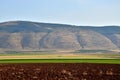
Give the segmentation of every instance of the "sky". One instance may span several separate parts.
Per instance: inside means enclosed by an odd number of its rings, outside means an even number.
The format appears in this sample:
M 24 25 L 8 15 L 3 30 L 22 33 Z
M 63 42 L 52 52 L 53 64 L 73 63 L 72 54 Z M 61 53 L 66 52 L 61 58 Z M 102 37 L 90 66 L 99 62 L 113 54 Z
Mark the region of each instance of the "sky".
M 26 21 L 42 22 L 49 23 L 59 23 L 64 24 L 81 25 L 97 26 L 114 25 L 120 25 L 120 0 L 0 0 L 0 22 L 13 21 L 19 20 Z

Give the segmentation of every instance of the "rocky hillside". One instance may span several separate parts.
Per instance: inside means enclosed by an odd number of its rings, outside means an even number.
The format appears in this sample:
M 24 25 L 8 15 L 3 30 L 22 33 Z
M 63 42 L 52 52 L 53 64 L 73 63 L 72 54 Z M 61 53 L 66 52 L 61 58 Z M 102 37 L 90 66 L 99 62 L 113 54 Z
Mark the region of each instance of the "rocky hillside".
M 79 26 L 69 25 L 59 24 L 41 23 L 25 21 L 10 21 L 12 22 L 8 22 L 0 23 L 0 49 L 4 49 L 21 50 L 43 50 L 41 49 L 48 50 L 71 50 L 90 49 L 108 49 L 120 49 L 120 27 L 118 26 L 105 26 L 101 27 L 83 26 Z

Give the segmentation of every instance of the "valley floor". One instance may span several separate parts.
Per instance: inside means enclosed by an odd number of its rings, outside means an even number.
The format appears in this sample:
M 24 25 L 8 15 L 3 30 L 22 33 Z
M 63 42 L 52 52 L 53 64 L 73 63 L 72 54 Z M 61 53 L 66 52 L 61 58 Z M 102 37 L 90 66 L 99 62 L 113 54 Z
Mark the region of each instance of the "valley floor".
M 113 54 L 115 53 L 110 54 L 112 53 L 103 54 L 105 53 L 100 54 L 102 53 L 22 53 L 12 54 L 14 53 L 7 54 L 3 53 L 5 54 L 0 54 L 0 60 L 3 59 L 120 59 L 120 54 L 118 53 Z

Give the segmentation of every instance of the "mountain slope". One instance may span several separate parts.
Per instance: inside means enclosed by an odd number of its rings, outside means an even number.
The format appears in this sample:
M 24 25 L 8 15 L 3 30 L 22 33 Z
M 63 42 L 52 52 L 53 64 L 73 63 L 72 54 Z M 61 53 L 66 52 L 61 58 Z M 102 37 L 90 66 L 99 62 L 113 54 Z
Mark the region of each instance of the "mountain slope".
M 118 26 L 107 26 L 101 27 L 83 26 L 78 26 L 59 24 L 41 23 L 25 21 L 10 21 L 12 22 L 8 22 L 0 23 L 0 48 L 3 49 L 21 50 L 39 50 L 43 49 L 48 50 L 71 50 L 88 49 L 120 49 L 120 27 Z

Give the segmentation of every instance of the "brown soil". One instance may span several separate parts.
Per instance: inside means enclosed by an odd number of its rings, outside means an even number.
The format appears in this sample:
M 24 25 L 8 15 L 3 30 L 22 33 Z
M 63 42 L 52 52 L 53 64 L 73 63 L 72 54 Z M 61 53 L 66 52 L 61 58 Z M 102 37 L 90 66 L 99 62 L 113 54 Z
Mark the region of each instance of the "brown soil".
M 61 63 L 42 63 L 40 64 L 0 64 L 0 80 L 120 80 L 120 65 L 118 64 L 97 64 L 81 63 L 65 63 L 67 64 Z

